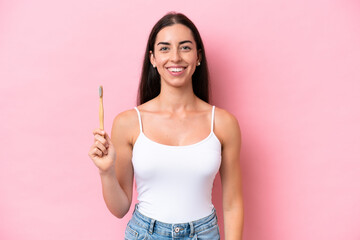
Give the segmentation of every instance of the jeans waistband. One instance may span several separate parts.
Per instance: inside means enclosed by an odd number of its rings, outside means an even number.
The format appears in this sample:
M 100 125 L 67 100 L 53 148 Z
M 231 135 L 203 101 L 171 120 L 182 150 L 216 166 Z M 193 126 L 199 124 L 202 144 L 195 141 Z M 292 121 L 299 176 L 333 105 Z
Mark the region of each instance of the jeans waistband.
M 172 235 L 177 233 L 181 230 L 187 229 L 190 230 L 190 237 L 194 235 L 195 233 L 204 229 L 204 228 L 212 226 L 218 224 L 218 221 L 215 206 L 212 210 L 212 214 L 197 220 L 184 223 L 165 223 L 149 217 L 144 215 L 138 211 L 138 203 L 136 203 L 135 208 L 133 212 L 134 219 L 138 224 L 147 229 L 150 234 L 154 233 L 155 224 L 158 231 L 156 232 L 160 232 L 164 235 Z M 135 220 L 138 218 L 141 222 Z

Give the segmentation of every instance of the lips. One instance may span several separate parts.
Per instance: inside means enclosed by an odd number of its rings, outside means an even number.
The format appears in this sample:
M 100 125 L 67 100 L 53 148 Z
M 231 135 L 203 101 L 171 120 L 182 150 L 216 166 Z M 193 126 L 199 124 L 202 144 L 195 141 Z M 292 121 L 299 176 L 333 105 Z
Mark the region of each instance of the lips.
M 167 67 L 167 69 L 171 75 L 176 76 L 178 76 L 182 74 L 186 68 L 187 67 L 179 66 L 170 66 L 172 67 Z
M 184 70 L 185 69 L 181 67 L 179 68 L 168 68 L 169 71 L 174 72 L 180 72 Z

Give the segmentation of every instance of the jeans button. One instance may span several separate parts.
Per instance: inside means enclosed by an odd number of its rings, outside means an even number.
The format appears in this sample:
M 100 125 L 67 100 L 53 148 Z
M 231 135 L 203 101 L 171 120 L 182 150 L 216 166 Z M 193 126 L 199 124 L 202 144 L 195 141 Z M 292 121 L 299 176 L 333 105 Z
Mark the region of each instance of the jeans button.
M 180 228 L 178 227 L 177 228 L 176 226 L 175 231 L 177 234 L 180 230 Z

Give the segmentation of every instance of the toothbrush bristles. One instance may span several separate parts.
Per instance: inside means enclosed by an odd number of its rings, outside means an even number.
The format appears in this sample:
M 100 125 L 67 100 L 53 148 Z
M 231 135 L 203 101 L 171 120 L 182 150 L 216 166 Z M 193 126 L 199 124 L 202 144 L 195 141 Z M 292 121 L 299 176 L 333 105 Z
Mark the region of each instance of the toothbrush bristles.
M 103 95 L 103 88 L 101 85 L 99 88 L 99 97 L 102 97 Z

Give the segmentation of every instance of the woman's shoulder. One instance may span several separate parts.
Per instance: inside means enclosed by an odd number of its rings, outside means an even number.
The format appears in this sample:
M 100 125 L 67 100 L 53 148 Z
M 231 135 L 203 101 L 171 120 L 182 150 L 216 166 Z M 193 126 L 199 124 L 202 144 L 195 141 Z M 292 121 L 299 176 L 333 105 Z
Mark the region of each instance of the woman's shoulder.
M 233 114 L 226 110 L 222 108 L 215 106 L 215 117 L 218 122 L 223 124 L 220 125 L 228 125 L 226 124 L 234 125 L 238 125 L 238 121 L 236 117 Z
M 130 108 L 132 109 L 127 109 L 117 114 L 114 119 L 114 124 L 124 125 L 128 125 L 133 123 L 135 118 L 136 120 L 137 118 L 137 114 L 135 108 Z M 136 121 L 135 123 L 137 123 Z
M 240 137 L 241 133 L 240 132 L 240 128 L 239 123 L 235 115 L 224 109 L 215 106 L 215 112 L 214 131 L 217 136 L 218 136 L 222 143 L 226 142 L 227 140 L 231 140 L 231 139 Z
M 137 114 L 135 108 L 130 108 L 132 109 L 127 109 L 121 112 L 116 115 L 113 121 L 112 130 L 112 132 L 120 133 L 120 131 L 123 135 L 127 135 L 132 137 L 134 134 L 134 130 L 138 128 L 139 123 Z
M 135 108 L 130 108 L 132 109 L 127 109 L 121 112 L 116 115 L 113 121 L 112 130 L 112 138 L 117 137 L 123 139 L 131 145 L 134 141 L 135 135 L 136 137 L 139 133 L 139 123 L 137 114 Z

